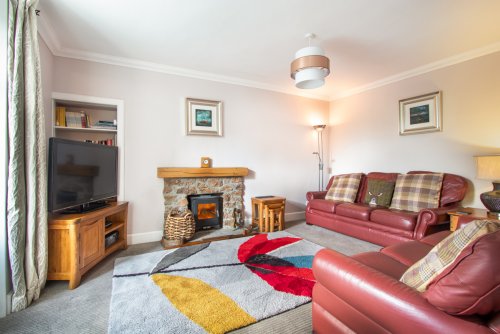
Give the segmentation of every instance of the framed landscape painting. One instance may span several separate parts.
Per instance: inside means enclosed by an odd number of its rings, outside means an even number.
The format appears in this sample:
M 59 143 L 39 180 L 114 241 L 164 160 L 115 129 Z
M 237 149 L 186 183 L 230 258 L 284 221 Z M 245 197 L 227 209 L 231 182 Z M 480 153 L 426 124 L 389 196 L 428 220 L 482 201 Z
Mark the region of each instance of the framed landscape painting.
M 399 101 L 400 111 L 400 119 L 399 132 L 402 135 L 438 131 L 442 131 L 442 119 L 441 96 L 441 91 L 410 98 Z
M 186 98 L 186 135 L 201 135 L 222 136 L 222 102 L 220 101 L 203 100 L 203 99 Z

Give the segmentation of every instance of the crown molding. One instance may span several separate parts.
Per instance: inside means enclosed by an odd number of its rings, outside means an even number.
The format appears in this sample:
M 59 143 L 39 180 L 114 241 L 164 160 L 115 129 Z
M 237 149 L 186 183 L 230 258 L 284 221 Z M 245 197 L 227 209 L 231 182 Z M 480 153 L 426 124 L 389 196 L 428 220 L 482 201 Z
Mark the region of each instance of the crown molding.
M 433 71 L 447 67 L 467 61 L 494 53 L 500 52 L 500 42 L 499 42 L 475 49 L 450 57 L 431 63 L 391 76 L 360 86 L 353 88 L 332 96 L 330 101 L 334 101 L 340 99 L 355 95 L 374 89 L 424 74 Z
M 296 92 L 277 86 L 259 82 L 229 76 L 225 76 L 207 72 L 193 70 L 181 67 L 177 67 L 134 59 L 130 58 L 111 56 L 103 54 L 87 52 L 83 51 L 66 48 L 61 48 L 53 55 L 57 56 L 100 63 L 101 63 L 161 73 L 217 82 L 248 87 L 255 88 L 314 99 L 329 101 L 329 96 L 312 94 L 304 92 Z
M 48 23 L 42 15 L 38 19 L 38 30 L 41 36 L 54 56 L 69 58 L 113 65 L 149 71 L 205 80 L 260 89 L 313 99 L 325 101 L 333 101 L 355 95 L 433 71 L 497 52 L 500 52 L 500 42 L 499 42 L 475 49 L 450 57 L 390 76 L 379 80 L 331 95 L 326 95 L 314 94 L 304 91 L 299 91 L 292 89 L 255 81 L 247 80 L 235 77 L 226 76 L 184 68 L 171 66 L 129 58 L 119 57 L 73 49 L 62 47 L 57 35 L 49 22 Z
M 254 88 L 271 91 L 313 99 L 325 101 L 329 101 L 331 96 L 325 95 L 314 94 L 302 91 L 297 91 L 265 83 L 237 78 L 238 77 L 225 76 L 207 72 L 198 71 L 185 68 L 171 66 L 129 58 L 112 56 L 103 54 L 89 52 L 62 47 L 60 42 L 51 25 L 43 17 L 39 17 L 38 26 L 38 30 L 41 36 L 54 56 L 69 58 L 100 63 L 125 67 L 149 71 L 186 77 L 217 82 Z

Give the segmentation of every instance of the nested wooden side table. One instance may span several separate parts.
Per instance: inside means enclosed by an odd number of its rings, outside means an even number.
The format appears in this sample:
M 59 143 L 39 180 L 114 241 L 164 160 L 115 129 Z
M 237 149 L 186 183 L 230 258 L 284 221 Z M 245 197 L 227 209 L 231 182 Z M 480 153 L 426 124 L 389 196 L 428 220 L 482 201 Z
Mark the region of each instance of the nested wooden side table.
M 488 216 L 488 211 L 485 209 L 467 207 L 465 208 L 459 208 L 452 211 L 446 212 L 450 217 L 450 231 L 455 231 L 460 220 L 463 215 L 467 220 L 465 221 L 469 221 L 479 219 L 486 219 L 491 220 L 500 221 L 500 220 L 492 218 Z M 464 222 L 462 219 L 462 223 Z
M 260 232 L 265 232 L 274 231 L 275 215 L 278 215 L 278 221 L 282 229 L 284 225 L 284 212 L 285 208 L 286 198 L 277 196 L 262 196 L 260 197 L 254 197 L 251 199 L 252 205 L 252 225 L 257 225 Z M 271 220 L 273 225 L 271 228 Z

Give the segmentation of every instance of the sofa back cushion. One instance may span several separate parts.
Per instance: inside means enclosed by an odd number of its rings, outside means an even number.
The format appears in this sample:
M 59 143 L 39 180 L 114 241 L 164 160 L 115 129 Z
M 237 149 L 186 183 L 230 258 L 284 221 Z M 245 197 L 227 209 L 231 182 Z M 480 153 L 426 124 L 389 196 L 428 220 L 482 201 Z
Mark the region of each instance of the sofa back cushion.
M 439 206 L 442 207 L 456 203 L 462 201 L 466 194 L 468 186 L 467 180 L 463 177 L 455 174 L 444 173 L 443 182 L 441 191 L 440 204 Z M 434 172 L 424 171 L 411 171 L 407 174 L 435 174 Z
M 500 263 L 497 255 L 500 242 L 500 222 L 485 220 L 476 220 L 456 231 L 440 242 L 423 258 L 411 266 L 403 275 L 400 280 L 404 283 L 424 293 L 423 295 L 431 304 L 448 313 L 456 315 L 471 315 L 475 314 L 486 315 L 500 310 Z
M 362 173 L 354 173 L 352 174 L 348 174 L 338 175 L 333 178 L 333 181 L 325 197 L 326 200 L 332 200 L 348 202 L 354 202 L 356 199 L 362 175 Z
M 396 181 L 396 184 L 390 208 L 400 210 L 404 210 L 416 212 L 426 208 L 435 208 L 439 207 L 439 202 L 443 178 L 443 174 L 408 174 L 404 175 L 399 175 Z

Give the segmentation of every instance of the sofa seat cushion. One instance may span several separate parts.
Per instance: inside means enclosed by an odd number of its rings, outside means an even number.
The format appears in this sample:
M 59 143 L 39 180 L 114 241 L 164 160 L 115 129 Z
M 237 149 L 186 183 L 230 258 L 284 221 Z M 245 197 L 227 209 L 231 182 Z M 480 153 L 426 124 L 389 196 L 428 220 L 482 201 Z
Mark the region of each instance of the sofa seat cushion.
M 410 241 L 408 242 L 395 244 L 384 248 L 380 251 L 384 254 L 387 255 L 404 264 L 409 267 L 427 255 L 429 251 L 433 248 L 433 246 L 417 241 Z
M 453 232 L 447 230 L 443 231 L 431 234 L 419 240 L 420 242 L 433 246 L 437 245 L 440 242 Z
M 407 231 L 414 231 L 417 220 L 418 214 L 419 213 L 399 210 L 377 209 L 372 211 L 370 215 L 370 219 L 372 222 L 380 224 Z
M 403 273 L 407 270 L 408 266 L 405 265 L 391 257 L 385 254 L 378 252 L 366 252 L 358 254 L 351 256 L 355 260 L 381 272 L 397 280 L 400 278 Z
M 376 208 L 365 204 L 351 203 L 344 203 L 337 206 L 335 210 L 335 213 L 342 216 L 361 220 L 368 221 L 370 217 L 370 213 Z
M 335 213 L 335 207 L 345 202 L 340 201 L 336 201 L 321 199 L 315 199 L 309 202 L 309 204 L 310 209 L 311 209 L 319 211 L 331 213 Z

